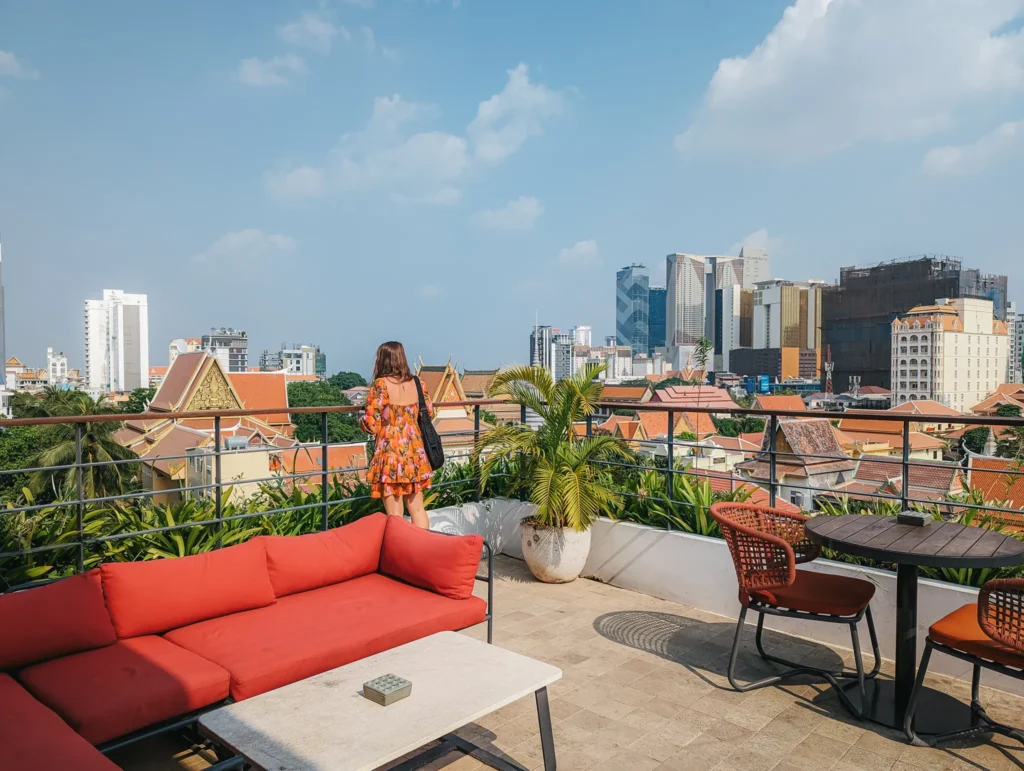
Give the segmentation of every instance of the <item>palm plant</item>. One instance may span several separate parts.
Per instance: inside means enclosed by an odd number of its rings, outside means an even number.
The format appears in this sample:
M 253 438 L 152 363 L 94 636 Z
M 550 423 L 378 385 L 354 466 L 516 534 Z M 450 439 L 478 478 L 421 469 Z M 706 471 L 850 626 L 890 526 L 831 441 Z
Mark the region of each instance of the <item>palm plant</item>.
M 82 472 L 84 498 L 90 499 L 123 493 L 136 470 L 114 462 L 135 459 L 136 454 L 119 443 L 114 436 L 121 424 L 117 422 L 93 422 L 81 424 L 81 460 L 84 465 Z M 43 427 L 40 437 L 42 448 L 33 460 L 33 466 L 43 469 L 29 475 L 29 487 L 36 495 L 47 493 L 55 498 L 76 496 L 76 472 L 74 468 L 54 468 L 73 465 L 76 461 L 76 424 L 61 423 Z M 82 392 L 70 391 L 47 387 L 40 404 L 45 417 L 70 417 L 119 414 L 118 409 L 103 397 L 96 399 Z
M 591 364 L 571 377 L 556 383 L 548 371 L 540 367 L 516 366 L 500 372 L 493 382 L 489 392 L 490 397 L 506 396 L 536 413 L 543 423 L 536 431 L 524 425 L 501 425 L 481 436 L 474 449 L 473 462 L 480 467 L 479 485 L 482 493 L 495 470 L 517 460 L 527 483 L 530 499 L 538 507 L 531 523 L 542 527 L 569 528 L 579 532 L 587 530 L 597 517 L 611 509 L 619 496 L 608 486 L 599 466 L 600 461 L 616 458 L 629 459 L 630 453 L 618 440 L 608 435 L 578 436 L 575 425 L 593 413 L 602 391 L 602 385 L 597 379 L 605 366 Z

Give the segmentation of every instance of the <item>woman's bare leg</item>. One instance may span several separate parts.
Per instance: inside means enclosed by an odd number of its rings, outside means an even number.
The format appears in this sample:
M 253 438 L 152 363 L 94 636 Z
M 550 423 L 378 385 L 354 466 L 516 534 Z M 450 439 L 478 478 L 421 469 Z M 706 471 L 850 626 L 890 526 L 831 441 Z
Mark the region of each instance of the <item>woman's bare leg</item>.
M 384 496 L 383 501 L 385 512 L 390 516 L 402 517 L 404 514 L 403 499 L 399 496 Z
M 417 492 L 416 494 L 405 496 L 405 503 L 414 524 L 428 531 L 430 526 L 429 518 L 425 510 L 423 492 Z

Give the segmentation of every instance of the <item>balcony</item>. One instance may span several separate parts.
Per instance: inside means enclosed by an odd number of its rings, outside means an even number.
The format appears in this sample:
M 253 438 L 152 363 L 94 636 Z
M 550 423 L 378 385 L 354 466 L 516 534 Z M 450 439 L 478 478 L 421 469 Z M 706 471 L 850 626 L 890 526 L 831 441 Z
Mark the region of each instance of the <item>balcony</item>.
M 701 524 L 702 501 L 746 497 L 753 502 L 783 506 L 800 499 L 813 514 L 825 517 L 862 509 L 883 514 L 914 507 L 955 523 L 975 511 L 1007 528 L 1024 528 L 1019 506 L 994 493 L 1024 473 L 1010 465 L 986 472 L 994 478 L 979 501 L 957 486 L 957 465 L 925 460 L 929 438 L 914 429 L 926 417 L 864 412 L 842 414 L 738 409 L 728 414 L 697 406 L 680 411 L 638 404 L 629 429 L 586 421 L 576 427 L 579 437 L 609 432 L 632 449 L 630 462 L 601 461 L 622 496 L 621 506 L 594 526 L 592 551 L 582 579 L 560 586 L 533 581 L 518 551 L 517 522 L 530 511 L 518 467 L 508 466 L 481 495 L 473 462 L 457 461 L 436 472 L 431 515 L 433 530 L 486 533 L 496 549 L 494 643 L 561 667 L 565 677 L 551 689 L 555 738 L 561 768 L 599 769 L 768 768 L 1014 768 L 1024 761 L 1024 749 L 1007 739 L 941 750 L 912 747 L 900 735 L 852 720 L 826 686 L 794 684 L 741 694 L 730 689 L 725 675 L 735 624 L 736 590 L 733 569 L 716 527 Z M 207 550 L 240 532 L 310 532 L 342 524 L 376 509 L 361 477 L 366 463 L 341 467 L 328 460 L 341 443 L 317 442 L 302 452 L 322 462 L 302 469 L 297 461 L 242 480 L 227 470 L 237 458 L 267 456 L 266 445 L 229 450 L 225 435 L 239 417 L 261 415 L 260 411 L 173 413 L 171 421 L 207 420 L 213 443 L 178 454 L 90 463 L 86 427 L 115 419 L 86 417 L 69 420 L 75 460 L 47 470 L 67 474 L 73 494 L 51 502 L 19 502 L 0 515 L 36 523 L 33 532 L 5 530 L 0 549 L 0 578 L 8 585 L 74 573 L 104 560 L 152 558 L 148 547 L 174 545 L 178 534 Z M 532 703 L 524 699 L 462 730 L 477 744 L 533 768 L 540 767 L 538 736 Z M 111 465 L 134 474 L 139 466 L 195 462 L 198 452 L 203 472 L 195 484 L 184 483 L 161 508 L 146 505 L 169 491 L 137 484 L 121 492 L 88 493 L 87 481 L 93 469 Z M 213 757 L 174 735 L 162 735 L 110 754 L 121 768 L 149 771 L 207 768 Z M 839 638 L 809 627 L 770 621 L 766 644 L 775 654 L 829 666 L 853 660 Z M 885 566 L 830 553 L 819 570 L 864 575 L 877 585 L 883 657 L 892 657 L 891 609 L 895 604 L 895 576 Z M 940 610 L 969 600 L 976 588 L 946 581 L 956 575 L 936 570 L 923 578 L 919 639 Z M 986 677 L 983 698 L 990 716 L 1012 724 L 1024 713 L 1024 690 L 1010 691 L 1011 680 Z M 475 442 L 488 428 L 481 415 L 508 402 L 477 400 L 443 405 L 468 412 L 471 427 L 445 436 L 448 446 Z M 969 700 L 964 667 L 954 664 L 930 677 L 929 684 L 942 693 Z M 743 680 L 772 673 L 753 653 L 752 636 L 743 651 Z M 736 432 L 735 442 L 710 443 L 695 415 L 704 415 L 718 433 Z M 273 409 L 295 415 L 356 412 L 354 407 Z M 958 424 L 1024 425 L 1024 420 L 963 417 Z M 479 768 L 469 759 L 452 757 L 448 768 Z M 107 528 L 110 512 L 137 515 Z M 250 496 L 232 497 L 243 482 L 257 489 Z M 39 425 L 47 419 L 28 419 L 4 425 Z M 1 475 L 21 474 L 32 469 L 3 469 Z M 882 677 L 892 677 L 892 663 L 885 661 Z M 486 632 L 479 626 L 466 633 L 479 638 Z M 682 438 L 694 427 L 699 438 Z

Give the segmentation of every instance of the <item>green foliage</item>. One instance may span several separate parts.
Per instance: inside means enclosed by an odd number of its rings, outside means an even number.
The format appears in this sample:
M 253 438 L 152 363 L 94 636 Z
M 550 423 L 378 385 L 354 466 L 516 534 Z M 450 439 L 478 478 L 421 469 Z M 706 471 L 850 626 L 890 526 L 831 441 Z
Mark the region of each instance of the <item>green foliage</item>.
M 489 425 L 498 425 L 498 418 L 494 413 L 484 409 L 480 409 L 480 415 L 481 421 Z
M 130 393 L 128 401 L 121 406 L 121 412 L 126 413 L 137 414 L 145 412 L 155 396 L 157 389 L 152 387 L 148 388 L 139 388 L 135 389 Z
M 621 381 L 618 385 L 627 386 L 648 386 L 649 382 L 644 378 L 635 378 Z
M 662 390 L 674 386 L 684 386 L 697 385 L 692 381 L 683 379 L 676 377 L 672 377 L 662 380 L 653 386 L 653 390 Z
M 35 426 L 20 426 L 4 428 L 0 422 L 0 470 L 26 469 L 32 467 L 31 461 L 38 453 L 40 445 L 40 428 Z M 0 502 L 6 503 L 17 499 L 28 483 L 28 475 L 22 471 L 15 473 L 0 473 Z
M 743 484 L 739 489 L 729 492 L 718 492 L 713 490 L 708 479 L 686 474 L 677 474 L 674 478 L 673 498 L 668 496 L 667 475 L 660 471 L 640 471 L 627 480 L 623 492 L 623 504 L 616 518 L 650 526 L 669 528 L 711 537 L 722 537 L 716 522 L 710 516 L 711 504 L 725 501 L 744 502 L 753 494 L 753 488 Z
M 1006 418 L 1021 417 L 1021 409 L 1018 405 L 1003 404 L 998 407 L 996 414 L 997 416 Z
M 350 402 L 344 395 L 339 387 L 328 381 L 316 381 L 312 382 L 293 382 L 288 385 L 289 407 L 299 407 L 349 406 Z M 333 443 L 356 442 L 366 441 L 367 436 L 360 430 L 357 414 L 353 412 L 328 414 L 328 442 Z M 315 413 L 291 414 L 292 423 L 296 426 L 296 438 L 303 442 L 322 442 L 322 415 Z
M 962 437 L 964 447 L 971 452 L 977 454 L 981 454 L 988 440 L 990 429 L 983 426 L 979 426 L 965 431 Z
M 1002 458 L 1019 459 L 1024 459 L 1024 426 L 1018 426 L 1010 428 L 1005 428 L 999 434 L 999 438 L 996 451 L 997 456 Z
M 16 392 L 11 398 L 9 404 L 13 418 L 20 419 L 38 417 L 44 417 L 45 413 L 40 404 L 40 399 L 37 395 L 26 392 Z
M 497 467 L 517 460 L 522 463 L 522 474 L 528 480 L 530 500 L 538 506 L 534 521 L 541 526 L 568 527 L 578 531 L 585 531 L 600 514 L 609 512 L 618 501 L 618 495 L 608 487 L 598 461 L 632 457 L 619 441 L 610 436 L 578 437 L 573 426 L 593 413 L 603 387 L 596 377 L 604 370 L 604 365 L 588 365 L 575 375 L 556 383 L 548 371 L 538 367 L 516 366 L 498 373 L 490 388 L 490 397 L 506 396 L 536 412 L 543 422 L 536 431 L 524 425 L 499 426 L 481 436 L 474 450 L 473 464 L 480 467 L 480 490 L 484 490 Z
M 367 382 L 363 376 L 355 372 L 341 371 L 329 377 L 327 382 L 342 391 L 355 387 L 360 387 L 367 386 Z
M 761 419 L 753 417 L 745 417 L 741 419 L 723 418 L 717 418 L 713 417 L 712 419 L 719 435 L 726 437 L 736 437 L 743 433 L 763 433 L 765 429 L 765 421 Z

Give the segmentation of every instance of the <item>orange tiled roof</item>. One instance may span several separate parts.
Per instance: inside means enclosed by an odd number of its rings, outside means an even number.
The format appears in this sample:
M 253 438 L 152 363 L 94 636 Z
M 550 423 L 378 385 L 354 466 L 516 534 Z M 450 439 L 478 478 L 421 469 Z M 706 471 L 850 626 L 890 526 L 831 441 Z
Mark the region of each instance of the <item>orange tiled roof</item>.
M 180 353 L 171 366 L 153 400 L 150 405 L 150 411 L 171 412 L 179 410 L 193 382 L 211 357 L 205 352 Z
M 758 395 L 754 401 L 755 408 L 772 411 L 778 410 L 789 411 L 806 411 L 807 409 L 803 399 L 797 395 Z
M 670 386 L 667 388 L 656 390 L 653 394 L 650 401 L 668 404 L 674 406 L 697 407 L 703 407 L 719 409 L 723 412 L 727 412 L 737 408 L 736 404 L 726 390 L 713 386 Z
M 287 383 L 285 372 L 269 372 L 247 373 L 229 373 L 228 377 L 245 409 L 256 410 L 288 406 Z M 280 412 L 257 416 L 270 425 L 290 425 L 291 421 L 287 412 Z
M 962 413 L 952 408 L 933 400 L 916 400 L 906 402 L 890 408 L 889 412 L 908 413 L 919 415 L 934 415 L 952 417 L 962 417 Z
M 680 415 L 687 426 L 689 431 L 700 438 L 717 433 L 717 429 L 710 415 L 705 413 L 685 412 Z
M 631 386 L 633 385 L 605 385 L 601 392 L 601 400 L 641 403 L 650 391 L 649 386 L 644 385 Z
M 1024 471 L 1024 467 L 1016 460 L 972 455 L 969 457 L 968 478 L 970 487 L 981 491 L 987 501 L 1005 501 L 1009 504 L 1006 508 L 1024 509 L 1024 475 L 1017 475 L 1006 472 Z M 1024 514 L 1018 515 L 998 514 L 1000 518 L 1004 519 L 1015 525 L 1024 525 Z

